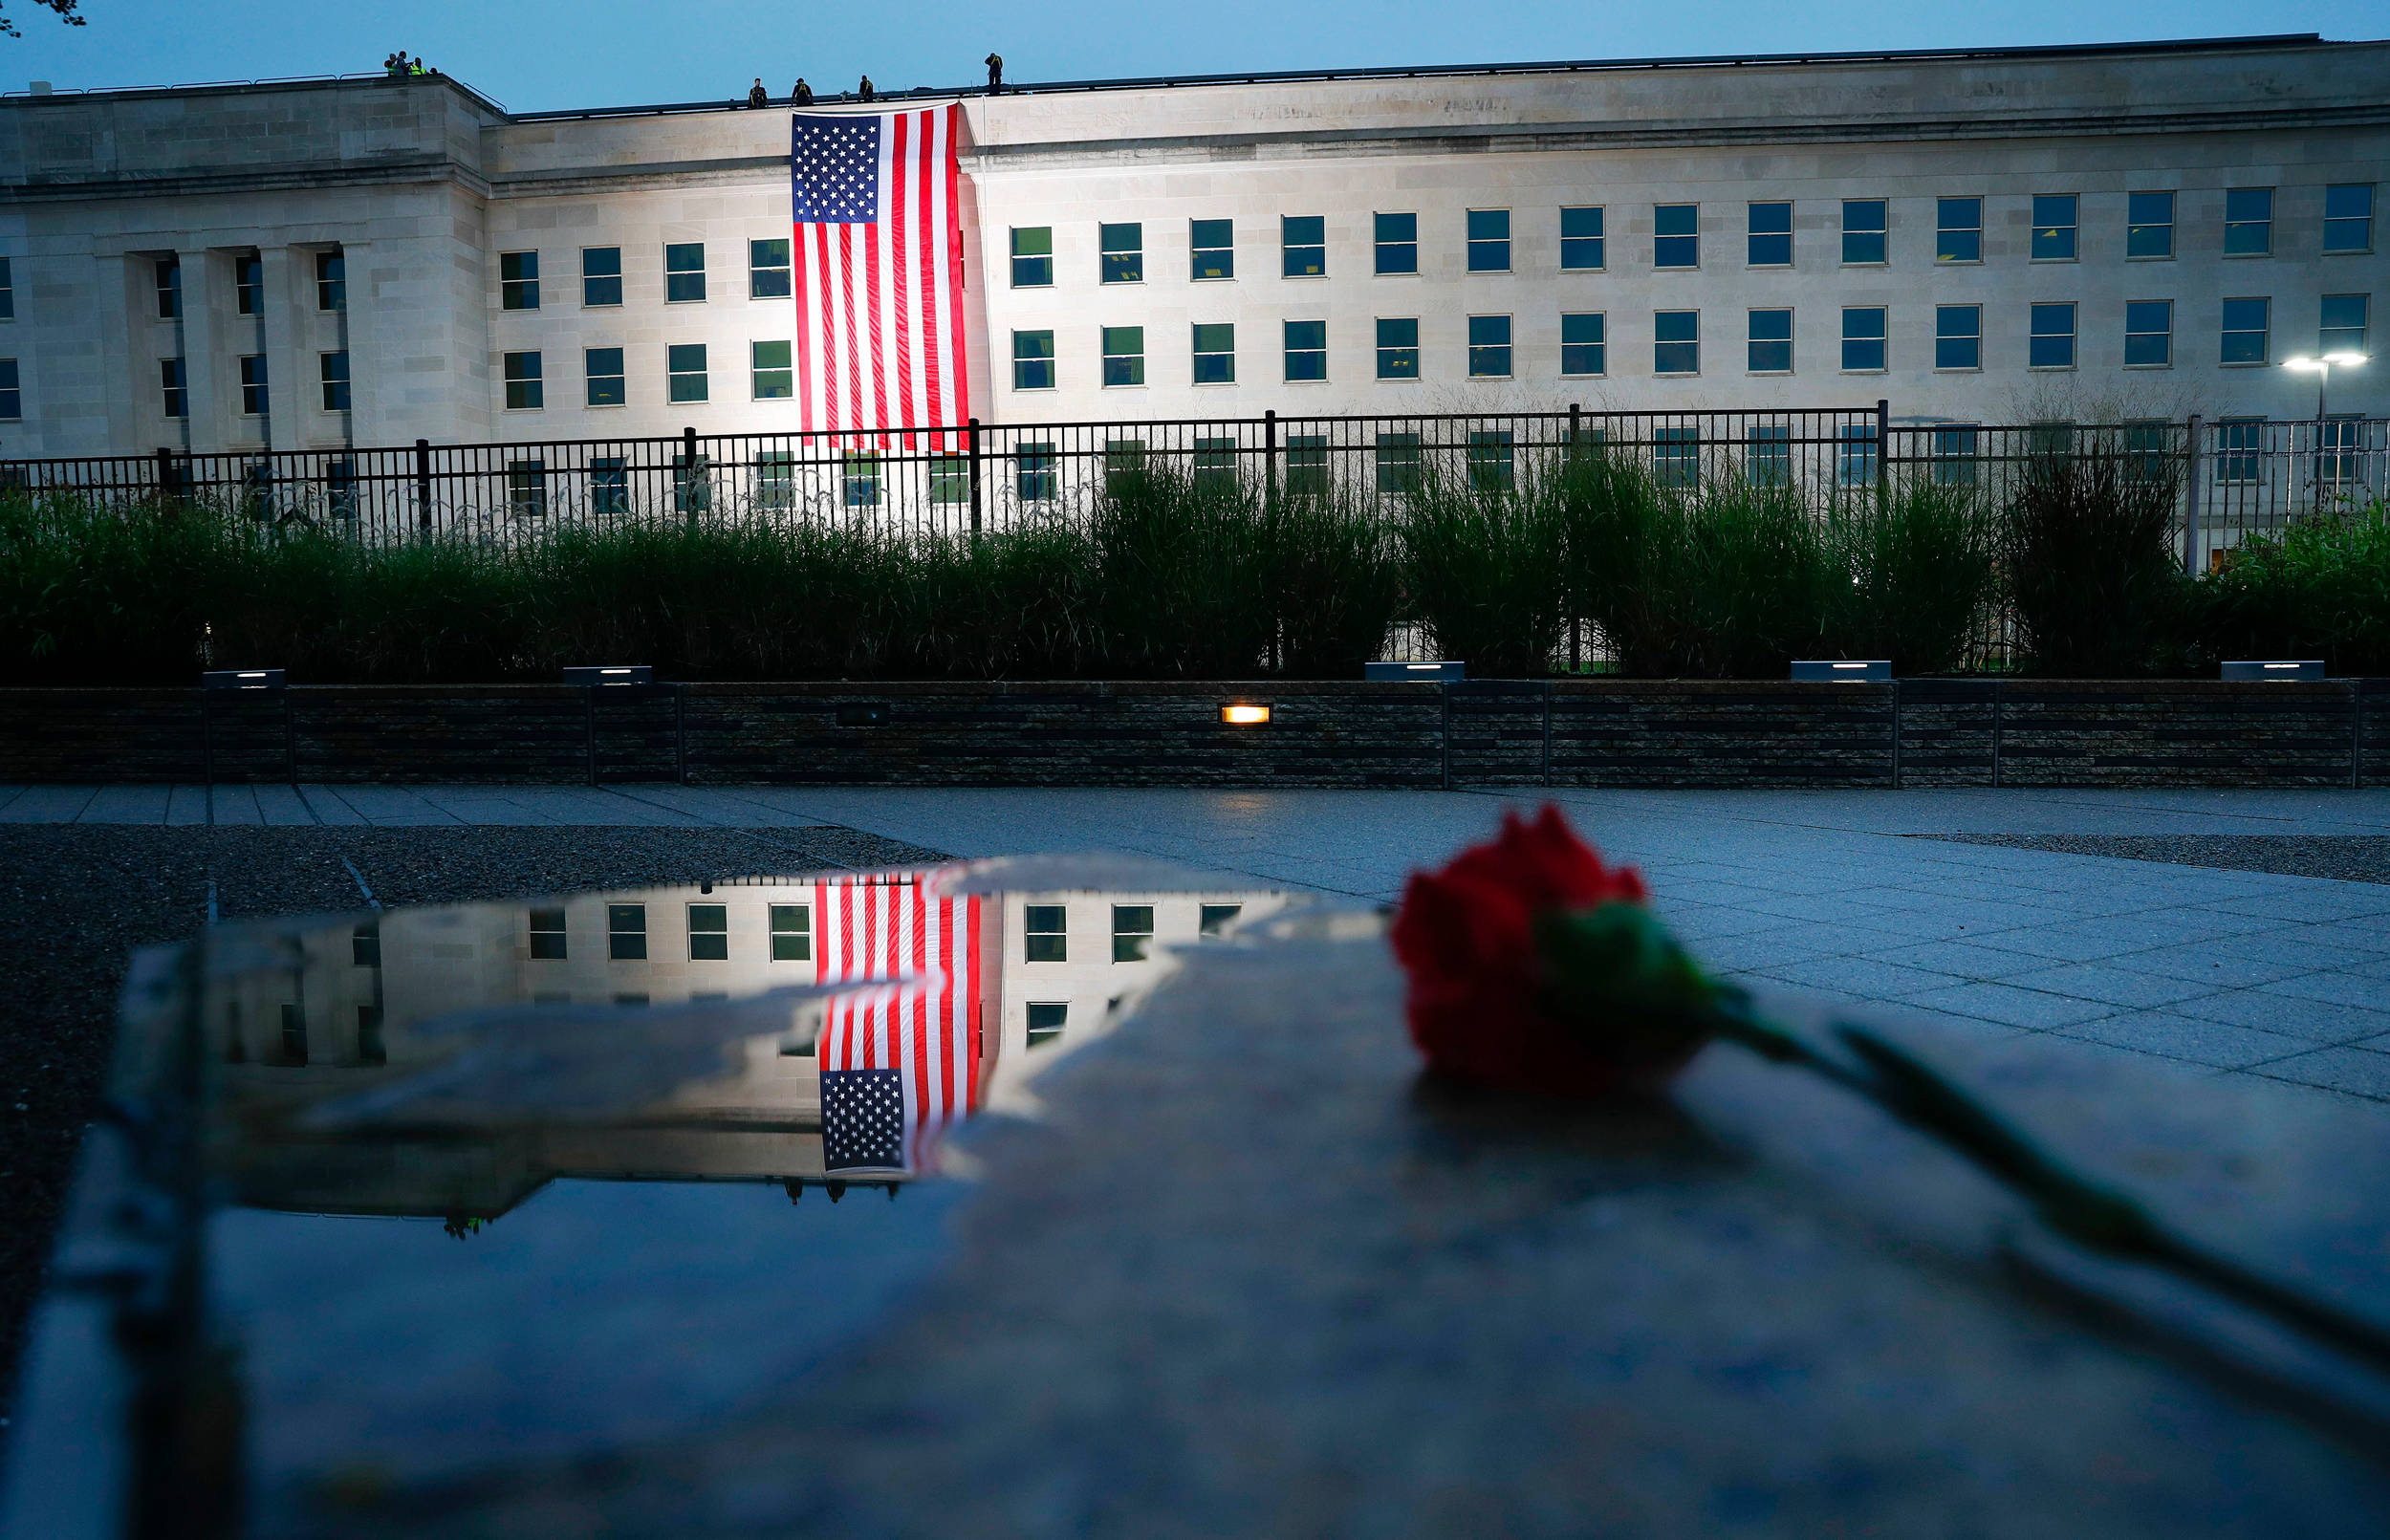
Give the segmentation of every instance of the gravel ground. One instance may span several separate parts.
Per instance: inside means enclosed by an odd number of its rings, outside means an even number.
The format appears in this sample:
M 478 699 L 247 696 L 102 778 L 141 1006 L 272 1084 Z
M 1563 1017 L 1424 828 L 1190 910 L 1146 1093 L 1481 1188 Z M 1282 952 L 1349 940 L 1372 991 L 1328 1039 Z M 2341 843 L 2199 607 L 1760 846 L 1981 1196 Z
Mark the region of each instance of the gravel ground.
M 384 905 L 499 899 L 537 893 L 900 864 L 938 857 L 936 853 L 841 828 L 748 830 L 641 828 L 187 828 L 94 825 L 0 827 L 0 1421 L 9 1416 L 26 1311 L 37 1291 L 79 1139 L 106 1071 L 115 1001 L 131 949 L 187 937 L 205 924 L 211 887 L 223 919 L 362 908 L 358 877 Z
M 2211 868 L 2390 884 L 2390 835 L 1983 835 L 1954 834 L 1925 836 L 1960 842 L 2106 857 Z

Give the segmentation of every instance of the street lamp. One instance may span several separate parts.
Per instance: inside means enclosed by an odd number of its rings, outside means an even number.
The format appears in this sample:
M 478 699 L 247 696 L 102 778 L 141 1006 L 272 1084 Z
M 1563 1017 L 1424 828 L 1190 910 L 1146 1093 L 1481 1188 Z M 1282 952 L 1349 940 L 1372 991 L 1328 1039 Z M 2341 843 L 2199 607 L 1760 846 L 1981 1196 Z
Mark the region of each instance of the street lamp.
M 2298 356 L 2284 360 L 2284 367 L 2296 372 L 2314 372 L 2319 380 L 2314 439 L 2314 507 L 2321 509 L 2326 485 L 2325 468 L 2327 427 L 2327 391 L 2330 373 L 2336 367 L 2346 369 L 2357 367 L 2368 361 L 2368 356 L 2355 351 L 2333 351 L 2314 357 Z

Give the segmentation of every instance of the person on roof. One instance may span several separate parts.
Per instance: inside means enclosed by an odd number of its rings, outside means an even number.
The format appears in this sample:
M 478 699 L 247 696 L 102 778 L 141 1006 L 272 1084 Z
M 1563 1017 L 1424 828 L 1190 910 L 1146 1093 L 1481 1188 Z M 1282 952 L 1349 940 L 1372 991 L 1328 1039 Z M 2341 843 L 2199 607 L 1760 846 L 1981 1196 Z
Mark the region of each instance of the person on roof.
M 801 107 L 812 104 L 814 98 L 809 83 L 800 76 L 793 86 L 791 98 L 793 104 Z
M 984 61 L 988 70 L 988 95 L 992 96 L 1000 94 L 1002 86 L 1003 58 L 999 54 L 991 52 Z
M 769 96 L 759 76 L 755 77 L 748 97 L 748 105 L 751 108 L 761 108 L 769 103 Z
M 861 76 L 858 91 L 858 98 L 861 101 L 870 102 L 876 99 L 874 86 L 867 74 Z

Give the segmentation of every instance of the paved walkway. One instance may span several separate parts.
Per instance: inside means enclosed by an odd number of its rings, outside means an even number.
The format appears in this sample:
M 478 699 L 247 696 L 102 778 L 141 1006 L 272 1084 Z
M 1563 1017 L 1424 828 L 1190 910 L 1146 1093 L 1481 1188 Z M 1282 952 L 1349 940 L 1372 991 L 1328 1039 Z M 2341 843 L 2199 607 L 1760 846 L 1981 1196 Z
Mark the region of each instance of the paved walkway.
M 2390 792 L 1558 792 L 1551 793 L 1605 851 L 1643 865 L 1665 912 L 1710 964 L 1739 975 L 1939 1017 L 1975 1033 L 2043 1032 L 2081 1044 L 2390 1102 L 2390 887 L 1952 842 L 1924 836 L 1952 834 L 2390 835 Z M 962 855 L 1103 847 L 1129 850 L 1346 895 L 1392 900 L 1407 872 L 1488 833 L 1502 796 L 1480 792 L 610 788 L 140 787 L 0 788 L 0 822 L 185 824 L 844 826 Z

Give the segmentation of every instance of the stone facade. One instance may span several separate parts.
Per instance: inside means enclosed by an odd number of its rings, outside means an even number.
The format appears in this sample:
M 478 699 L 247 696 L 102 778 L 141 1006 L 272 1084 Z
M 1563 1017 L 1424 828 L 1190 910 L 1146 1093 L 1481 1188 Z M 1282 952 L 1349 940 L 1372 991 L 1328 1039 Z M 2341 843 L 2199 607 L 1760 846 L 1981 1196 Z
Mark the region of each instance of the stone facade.
M 1586 408 L 1616 410 L 1891 403 L 1896 421 L 2001 422 L 2037 415 L 2309 417 L 2314 381 L 2272 366 L 2316 345 L 2325 296 L 2364 296 L 2364 326 L 2378 327 L 2386 283 L 2379 191 L 2390 179 L 2390 44 L 2286 40 L 2040 51 L 1042 88 L 966 99 L 968 340 L 976 414 L 990 422 Z M 663 436 L 786 430 L 794 402 L 750 399 L 750 346 L 793 335 L 791 300 L 750 298 L 750 245 L 789 231 L 789 111 L 719 107 L 511 115 L 454 81 L 433 77 L 9 98 L 0 102 L 0 255 L 9 259 L 12 318 L 0 321 L 0 358 L 16 363 L 22 420 L 0 423 L 0 456 Z M 2164 367 L 2126 366 L 2127 302 L 2169 301 Z M 2132 193 L 2171 193 L 2167 256 L 2127 255 Z M 2073 306 L 2072 366 L 2032 366 L 2033 306 Z M 1946 306 L 1980 306 L 1979 367 L 1936 367 Z M 1600 267 L 1562 268 L 1562 208 L 1602 210 Z M 1563 375 L 1562 315 L 1601 315 L 1601 372 Z M 707 401 L 667 401 L 664 348 L 707 347 Z M 1379 321 L 1417 321 L 1418 379 L 1379 379 Z M 1377 214 L 1415 217 L 1417 272 L 1379 274 Z M 1193 327 L 1232 326 L 1233 381 L 1195 383 Z M 2268 301 L 2250 363 L 2224 363 L 2226 300 Z M 1320 219 L 1324 272 L 1286 277 L 1282 219 Z M 1013 334 L 1053 333 L 1054 387 L 1014 388 Z M 704 245 L 705 298 L 665 299 L 663 246 Z M 1099 282 L 1100 226 L 1138 228 L 1140 280 Z M 585 349 L 623 351 L 624 404 L 586 405 Z M 1322 323 L 1326 378 L 1289 381 L 1286 323 Z M 1698 369 L 1660 372 L 1660 315 L 1696 315 Z M 1883 260 L 1846 261 L 1846 206 L 1881 202 Z M 1142 383 L 1104 385 L 1104 327 L 1139 329 Z M 1051 232 L 1051 284 L 1012 285 L 1013 231 Z M 583 305 L 583 252 L 620 251 L 620 304 Z M 1231 274 L 1195 276 L 1194 221 L 1229 221 Z M 2379 368 L 2335 381 L 2336 408 L 2380 417 L 2390 404 Z M 1690 206 L 1692 267 L 1661 267 L 1660 206 Z M 505 307 L 504 255 L 536 254 L 539 308 Z M 509 407 L 503 358 L 540 356 L 540 405 Z M 1754 311 L 1791 312 L 1790 350 L 1750 350 Z M 1845 352 L 1846 311 L 1881 311 L 1885 346 Z M 2367 224 L 2325 229 L 2329 188 L 2362 189 Z M 1979 220 L 1978 260 L 1944 260 L 1945 217 Z M 1470 260 L 1470 211 L 1502 215 L 1508 242 Z M 1790 263 L 1749 241 L 1790 205 Z M 188 416 L 168 417 L 162 366 L 184 359 Z M 324 307 L 316 259 L 338 256 L 346 308 Z M 348 409 L 327 408 L 325 358 L 346 356 Z M 181 316 L 160 315 L 160 262 L 179 263 Z M 1471 358 L 1471 316 L 1510 342 Z M 262 359 L 265 413 L 243 396 Z

